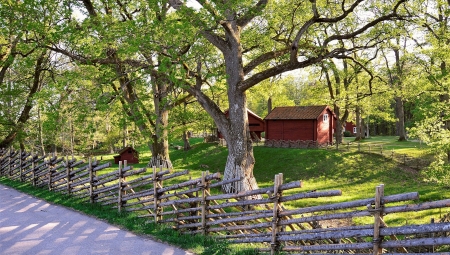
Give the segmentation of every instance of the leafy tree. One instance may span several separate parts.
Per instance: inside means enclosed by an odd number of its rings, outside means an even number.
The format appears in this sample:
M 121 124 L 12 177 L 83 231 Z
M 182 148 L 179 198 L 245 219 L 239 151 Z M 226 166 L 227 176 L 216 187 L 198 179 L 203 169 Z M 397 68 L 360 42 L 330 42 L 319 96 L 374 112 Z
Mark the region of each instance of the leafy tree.
M 248 98 L 248 108 L 250 109 L 263 118 L 275 107 L 280 106 L 287 106 L 294 105 L 297 101 L 299 104 L 299 95 L 295 93 L 296 89 L 298 91 L 300 90 L 294 86 L 298 85 L 293 76 L 288 76 L 286 77 L 273 77 L 267 80 L 262 81 L 260 85 L 256 87 L 249 89 Z
M 217 48 L 224 60 L 229 108 L 229 118 L 225 118 L 216 104 L 202 92 L 201 86 L 190 86 L 186 88 L 212 117 L 227 141 L 229 152 L 224 175 L 224 179 L 243 177 L 243 181 L 225 186 L 226 192 L 237 192 L 256 188 L 257 184 L 253 175 L 254 157 L 246 110 L 247 106 L 247 91 L 265 80 L 289 71 L 305 68 L 330 58 L 344 58 L 348 54 L 371 45 L 370 40 L 376 41 L 383 38 L 383 33 L 379 32 L 370 33 L 373 28 L 382 26 L 384 22 L 400 18 L 401 12 L 406 6 L 406 1 L 388 1 L 380 3 L 358 1 L 350 2 L 311 1 L 307 4 L 301 1 L 279 1 L 270 3 L 266 0 L 254 1 L 198 1 L 199 9 L 180 7 L 178 13 L 188 22 L 196 27 L 201 35 Z M 357 45 L 346 43 L 359 36 L 369 33 L 368 40 Z M 356 19 L 361 25 L 351 30 L 343 30 L 347 23 Z M 195 75 L 201 75 L 198 67 Z M 334 25 L 338 30 L 329 29 Z M 370 11 L 370 18 L 366 15 Z M 338 43 L 344 41 L 343 45 Z
M 105 101 L 109 103 L 117 100 L 121 103 L 123 111 L 136 125 L 143 136 L 149 138 L 148 143 L 154 157 L 159 156 L 169 160 L 168 148 L 169 112 L 172 108 L 188 100 L 190 96 L 175 97 L 173 91 L 176 69 L 172 67 L 172 60 L 180 57 L 189 47 L 189 42 L 181 36 L 176 36 L 177 24 L 175 17 L 169 12 L 170 4 L 166 1 L 151 1 L 147 3 L 139 1 L 130 1 L 126 3 L 117 2 L 113 3 L 105 2 L 99 3 L 87 0 L 77 7 L 87 16 L 80 21 L 74 21 L 66 26 L 68 38 L 53 46 L 52 50 L 67 55 L 78 63 L 85 65 L 101 65 L 108 74 L 109 81 L 102 80 L 111 87 L 110 98 Z M 170 36 L 162 32 L 169 31 Z
M 435 179 L 439 179 L 443 175 L 437 175 L 437 173 L 448 174 L 448 165 L 450 161 L 450 145 L 449 141 L 450 119 L 450 84 L 448 80 L 450 56 L 448 51 L 443 50 L 449 47 L 449 22 L 450 4 L 448 1 L 436 0 L 422 3 L 420 7 L 422 8 L 417 14 L 416 18 L 417 25 L 425 29 L 423 30 L 425 41 L 420 38 L 423 34 L 416 34 L 416 41 L 420 51 L 416 55 L 416 61 L 420 64 L 421 68 L 419 72 L 423 74 L 421 82 L 422 86 L 421 90 L 417 92 L 417 96 L 427 98 L 420 103 L 422 104 L 417 103 L 416 115 L 421 119 L 411 131 L 413 134 L 430 143 L 436 151 L 437 161 L 433 164 L 431 173 L 436 173 Z

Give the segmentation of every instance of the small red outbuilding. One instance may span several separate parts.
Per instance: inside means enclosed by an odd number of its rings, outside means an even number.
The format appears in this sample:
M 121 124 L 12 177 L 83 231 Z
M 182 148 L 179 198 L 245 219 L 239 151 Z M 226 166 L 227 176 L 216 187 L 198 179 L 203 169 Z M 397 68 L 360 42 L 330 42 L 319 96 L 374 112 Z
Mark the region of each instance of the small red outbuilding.
M 298 140 L 305 141 L 315 141 L 319 144 L 323 144 L 332 143 L 335 124 L 335 117 L 331 109 L 325 105 L 320 106 L 299 106 L 277 107 L 272 110 L 265 118 L 266 128 L 265 138 L 272 140 L 290 140 L 294 141 Z
M 130 164 L 139 163 L 139 153 L 134 148 L 130 147 L 126 147 L 119 151 L 119 155 L 114 156 L 114 160 L 115 164 L 119 164 L 119 161 L 122 161 L 127 160 L 127 164 Z

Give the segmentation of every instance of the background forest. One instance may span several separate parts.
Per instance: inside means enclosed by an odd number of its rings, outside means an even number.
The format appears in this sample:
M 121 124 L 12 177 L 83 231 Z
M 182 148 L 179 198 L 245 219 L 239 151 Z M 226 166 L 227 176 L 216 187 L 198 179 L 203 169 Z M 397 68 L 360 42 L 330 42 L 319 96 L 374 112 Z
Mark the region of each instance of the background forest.
M 437 179 L 450 171 L 450 115 L 449 82 L 450 2 L 442 0 L 404 0 L 370 1 L 307 0 L 251 1 L 110 0 L 16 1 L 5 0 L 0 6 L 0 148 L 15 147 L 42 153 L 91 154 L 97 151 L 113 151 L 128 145 L 147 145 L 154 155 L 159 155 L 169 160 L 169 140 L 184 138 L 188 149 L 187 132 L 210 133 L 218 128 L 229 144 L 228 160 L 225 169 L 225 180 L 240 174 L 248 179 L 237 187 L 229 187 L 228 191 L 256 188 L 252 171 L 255 160 L 247 128 L 246 106 L 264 119 L 270 109 L 277 106 L 308 105 L 328 105 L 333 108 L 339 122 L 352 121 L 358 126 L 369 129 L 370 135 L 397 135 L 399 140 L 420 139 L 431 147 L 437 157 L 429 169 Z M 337 128 L 336 141 L 342 140 L 343 128 Z M 221 113 L 228 109 L 230 113 L 229 120 Z

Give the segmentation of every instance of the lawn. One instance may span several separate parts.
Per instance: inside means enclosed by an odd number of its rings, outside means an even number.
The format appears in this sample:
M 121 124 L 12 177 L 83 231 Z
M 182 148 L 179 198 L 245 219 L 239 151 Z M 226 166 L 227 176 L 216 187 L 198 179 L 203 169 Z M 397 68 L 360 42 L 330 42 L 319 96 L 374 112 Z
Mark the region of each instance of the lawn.
M 254 146 L 255 163 L 254 174 L 261 188 L 273 185 L 274 174 L 284 173 L 284 183 L 301 180 L 303 187 L 290 193 L 330 190 L 341 190 L 343 196 L 303 200 L 284 204 L 287 208 L 298 208 L 316 205 L 333 203 L 373 197 L 376 185 L 385 184 L 385 195 L 413 192 L 420 192 L 420 202 L 440 200 L 450 198 L 450 191 L 449 187 L 427 182 L 421 177 L 421 170 L 412 169 L 404 166 L 393 160 L 385 154 L 363 152 L 342 148 L 338 151 L 333 148 L 323 149 L 305 149 L 271 148 L 260 146 Z M 78 209 L 140 233 L 150 234 L 169 242 L 174 242 L 181 247 L 192 250 L 200 254 L 213 254 L 217 251 L 222 251 L 227 244 L 204 239 L 195 240 L 186 237 L 180 238 L 178 234 L 163 227 L 151 226 L 137 220 L 129 220 L 129 214 L 117 214 L 116 211 L 94 205 L 86 205 L 63 195 L 54 197 L 48 191 L 36 191 L 45 193 L 44 197 L 48 200 Z M 176 150 L 175 146 L 181 143 L 177 141 L 172 143 L 170 155 L 176 171 L 188 169 L 193 178 L 201 176 L 201 172 L 207 170 L 211 172 L 223 172 L 227 156 L 227 148 L 221 147 L 214 143 L 203 143 L 202 138 L 191 138 L 191 151 Z M 361 141 L 360 145 L 376 147 L 382 147 L 386 150 L 400 151 L 411 156 L 428 155 L 426 146 L 417 142 L 398 142 L 395 137 L 376 137 Z M 384 218 L 389 226 L 419 223 L 429 223 L 432 217 L 436 219 L 450 212 L 450 207 L 440 210 L 431 210 L 418 212 L 388 215 Z M 135 169 L 145 167 L 149 161 L 151 155 L 146 147 L 139 147 L 141 164 L 133 165 Z M 244 246 L 235 248 L 230 254 L 258 254 Z M 353 224 L 364 224 L 371 223 L 372 217 L 353 219 Z M 113 155 L 102 155 L 97 157 L 102 163 L 109 162 L 113 163 Z M 117 170 L 117 165 L 113 164 L 111 168 L 102 171 L 102 173 Z M 34 189 L 28 185 L 8 184 L 20 188 L 24 186 Z M 346 138 L 345 143 L 353 142 L 353 138 Z M 7 184 L 10 182 L 5 179 L 0 182 Z M 187 239 L 183 242 L 176 241 Z
M 299 180 L 303 182 L 303 187 L 293 192 L 305 192 L 313 190 L 342 190 L 342 196 L 329 198 L 301 200 L 301 202 L 286 204 L 287 207 L 303 207 L 312 205 L 347 201 L 373 197 L 376 185 L 385 184 L 385 195 L 413 192 L 419 192 L 420 202 L 445 199 L 450 198 L 450 188 L 424 181 L 419 170 L 404 166 L 393 160 L 387 155 L 383 156 L 375 153 L 329 149 L 304 149 L 272 148 L 261 146 L 254 146 L 254 152 L 256 163 L 254 169 L 254 174 L 260 186 L 265 187 L 273 185 L 274 174 L 283 173 L 285 183 Z M 192 175 L 200 176 L 201 171 L 208 170 L 212 172 L 223 172 L 227 156 L 227 149 L 212 143 L 202 143 L 195 139 L 193 147 L 190 151 L 175 150 L 171 151 L 171 159 L 176 169 L 189 169 Z M 398 142 L 396 137 L 375 137 L 363 140 L 360 145 L 376 147 L 381 145 L 385 151 L 406 154 L 413 157 L 420 155 L 429 156 L 426 146 L 417 142 Z M 387 219 L 388 223 L 401 224 L 415 222 L 429 222 L 432 217 L 437 218 L 446 213 L 450 213 L 450 208 L 442 211 L 437 210 L 427 211 L 422 213 L 408 214 L 403 215 L 402 219 Z M 355 138 L 346 138 L 345 143 L 351 142 Z
M 303 187 L 289 192 L 300 192 L 332 190 L 342 190 L 342 196 L 328 198 L 310 199 L 284 204 L 289 208 L 297 208 L 320 204 L 342 202 L 373 197 L 376 185 L 385 184 L 385 195 L 389 195 L 412 192 L 419 192 L 421 202 L 439 200 L 450 198 L 450 188 L 425 181 L 421 175 L 421 170 L 411 168 L 391 159 L 390 154 L 403 154 L 413 158 L 430 157 L 427 146 L 417 141 L 400 142 L 392 135 L 387 137 L 373 137 L 356 143 L 353 138 L 345 138 L 338 152 L 334 146 L 327 149 L 306 149 L 272 148 L 261 146 L 254 146 L 254 154 L 256 161 L 254 173 L 260 187 L 267 187 L 273 185 L 273 179 L 276 174 L 284 173 L 284 183 L 301 180 Z M 202 171 L 219 172 L 223 173 L 227 157 L 227 148 L 219 146 L 215 143 L 203 143 L 203 138 L 191 138 L 192 149 L 188 151 L 179 150 L 175 149 L 177 145 L 182 145 L 180 141 L 171 142 L 171 148 L 170 155 L 175 171 L 188 169 L 193 178 L 200 177 Z M 405 214 L 400 218 L 386 218 L 387 222 L 392 224 L 421 223 L 429 222 L 431 218 L 437 218 L 450 212 L 449 208 L 444 210 L 434 210 L 411 214 Z M 139 148 L 141 164 L 133 165 L 135 169 L 145 167 L 149 161 L 151 154 L 145 146 Z M 113 155 L 102 155 L 103 162 L 113 162 Z M 102 173 L 117 169 L 117 165 L 113 164 L 111 168 L 103 170 Z M 351 144 L 353 149 L 347 150 L 347 144 Z M 361 149 L 359 152 L 356 148 L 358 143 Z M 381 150 L 385 151 L 383 155 L 379 155 Z M 371 148 L 369 153 L 367 148 Z

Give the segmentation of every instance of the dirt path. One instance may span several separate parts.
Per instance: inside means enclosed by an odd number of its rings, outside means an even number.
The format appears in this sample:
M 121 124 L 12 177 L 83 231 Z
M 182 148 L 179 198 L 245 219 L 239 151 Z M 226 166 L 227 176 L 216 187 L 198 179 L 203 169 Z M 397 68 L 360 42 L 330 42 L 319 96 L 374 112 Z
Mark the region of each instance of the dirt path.
M 87 254 L 111 254 L 132 255 L 137 254 L 160 255 L 191 255 L 193 254 L 169 245 L 156 242 L 123 230 L 96 219 L 87 216 L 60 206 L 56 206 L 17 191 L 11 188 L 0 185 L 0 254 L 31 254 L 35 255 L 54 254 L 74 255 Z

